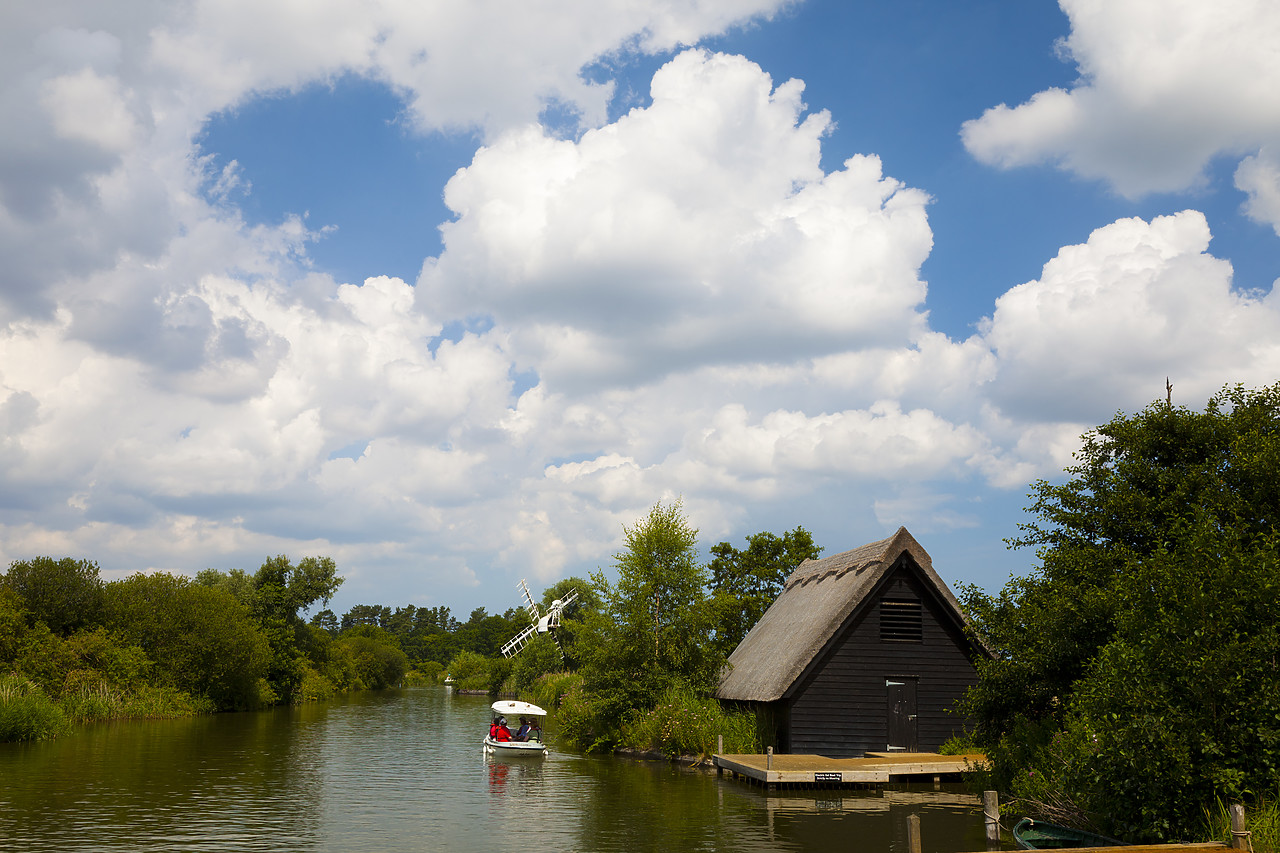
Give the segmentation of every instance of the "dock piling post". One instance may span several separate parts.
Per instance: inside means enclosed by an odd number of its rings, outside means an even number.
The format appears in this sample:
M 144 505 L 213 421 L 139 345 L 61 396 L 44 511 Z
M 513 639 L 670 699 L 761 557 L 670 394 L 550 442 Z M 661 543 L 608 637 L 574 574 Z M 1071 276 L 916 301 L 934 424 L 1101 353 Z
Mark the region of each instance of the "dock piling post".
M 717 737 L 717 749 L 716 754 L 719 756 L 724 754 L 723 739 L 723 735 L 719 734 Z M 723 776 L 723 768 L 717 760 L 716 764 L 717 776 Z
M 767 747 L 766 754 L 766 770 L 771 770 L 772 761 L 774 750 L 772 746 Z
M 1234 803 L 1229 806 L 1231 829 L 1231 849 L 1250 849 L 1249 838 L 1250 833 L 1246 830 L 1244 808 L 1241 803 Z
M 983 805 L 986 835 L 989 846 L 995 844 L 997 849 L 1000 842 L 1000 820 L 998 792 L 989 789 L 983 793 Z
M 920 826 L 921 824 L 919 815 L 913 813 L 908 816 L 907 823 L 908 853 L 921 853 L 921 833 Z

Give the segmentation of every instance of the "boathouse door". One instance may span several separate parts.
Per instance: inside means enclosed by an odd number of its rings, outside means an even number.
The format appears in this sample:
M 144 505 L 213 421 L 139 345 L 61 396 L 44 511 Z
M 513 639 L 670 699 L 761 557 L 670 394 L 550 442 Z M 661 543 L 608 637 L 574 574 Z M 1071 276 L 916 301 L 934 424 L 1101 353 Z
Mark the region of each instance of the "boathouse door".
M 917 751 L 917 678 L 886 678 L 887 712 L 887 751 Z

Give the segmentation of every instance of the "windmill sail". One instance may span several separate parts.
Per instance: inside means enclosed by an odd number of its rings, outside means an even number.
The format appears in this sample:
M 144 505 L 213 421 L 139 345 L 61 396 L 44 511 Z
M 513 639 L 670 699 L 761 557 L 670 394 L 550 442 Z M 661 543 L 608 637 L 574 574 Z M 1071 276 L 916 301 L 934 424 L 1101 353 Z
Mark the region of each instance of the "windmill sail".
M 512 657 L 524 648 L 531 638 L 538 633 L 537 625 L 529 625 L 523 630 L 504 645 L 501 649 L 501 653 L 506 657 Z
M 531 596 L 526 582 L 523 578 L 518 584 L 527 602 L 526 608 L 532 623 L 509 641 L 502 647 L 501 652 L 505 657 L 511 657 L 519 653 L 536 634 L 548 632 L 563 656 L 563 650 L 555 629 L 560 627 L 562 614 L 565 608 L 578 597 L 578 590 L 570 589 L 563 599 L 553 601 L 545 614 L 540 613 L 540 609 Z

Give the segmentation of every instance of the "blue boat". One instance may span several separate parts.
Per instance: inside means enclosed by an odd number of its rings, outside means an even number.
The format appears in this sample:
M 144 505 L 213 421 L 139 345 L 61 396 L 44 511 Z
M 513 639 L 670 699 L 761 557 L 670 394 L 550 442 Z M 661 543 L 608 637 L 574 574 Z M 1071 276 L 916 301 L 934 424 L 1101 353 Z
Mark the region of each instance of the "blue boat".
M 1128 846 L 1126 842 L 1098 834 L 1045 822 L 1024 818 L 1012 829 L 1015 841 L 1021 849 L 1042 850 Z

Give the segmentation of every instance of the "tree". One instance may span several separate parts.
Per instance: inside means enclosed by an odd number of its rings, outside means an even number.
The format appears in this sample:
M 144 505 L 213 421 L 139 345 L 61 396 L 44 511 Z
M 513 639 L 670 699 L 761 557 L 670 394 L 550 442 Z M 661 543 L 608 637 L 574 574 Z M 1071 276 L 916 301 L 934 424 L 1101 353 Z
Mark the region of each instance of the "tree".
M 334 644 L 350 650 L 354 663 L 359 686 L 365 689 L 383 689 L 398 684 L 409 669 L 409 662 L 393 634 L 381 627 L 369 625 L 358 625 L 343 633 Z
M 149 575 L 137 574 L 105 586 L 105 625 L 113 632 L 138 645 L 155 664 L 160 682 L 194 695 L 209 697 L 219 709 L 245 709 L 259 704 L 258 681 L 268 672 L 269 648 L 247 610 L 226 591 L 194 583 L 182 577 L 161 573 Z
M 326 608 L 316 613 L 310 621 L 311 625 L 319 629 L 324 631 L 332 637 L 339 633 L 339 623 L 337 618 L 333 611 Z
M 345 631 L 356 625 L 370 625 L 384 627 L 384 623 L 390 618 L 391 612 L 390 608 L 383 605 L 355 605 L 341 618 L 341 630 Z
M 816 559 L 823 549 L 814 544 L 811 534 L 801 526 L 779 537 L 766 531 L 747 536 L 748 546 L 743 552 L 735 549 L 727 542 L 721 542 L 712 548 L 711 575 L 712 605 L 715 615 L 715 648 L 727 658 L 778 596 L 787 577 L 806 559 Z
M 266 560 L 253 577 L 252 612 L 271 648 L 272 654 L 267 679 L 282 702 L 291 703 L 300 698 L 297 693 L 309 666 L 316 669 L 323 662 L 312 658 L 319 648 L 301 614 L 317 602 L 327 604 L 344 580 L 337 576 L 335 563 L 330 557 L 306 557 L 294 566 L 284 554 Z
M 65 636 L 75 630 L 96 623 L 100 615 L 103 598 L 103 587 L 97 563 L 89 560 L 78 560 L 68 557 L 58 560 L 46 556 L 24 561 L 14 561 L 3 579 L 4 584 L 21 596 L 31 617 L 44 623 L 53 633 Z
M 656 504 L 645 518 L 624 531 L 627 548 L 614 556 L 618 582 L 611 585 L 601 572 L 591 576 L 602 605 L 599 612 L 589 615 L 578 648 L 584 659 L 584 679 L 600 700 L 600 711 L 615 722 L 634 709 L 648 709 L 668 688 L 679 683 L 706 692 L 714 687 L 721 660 L 715 656 L 709 638 L 711 622 L 705 594 L 707 575 L 696 554 L 697 532 L 684 517 L 682 504 L 678 501 L 670 505 Z
M 1275 791 L 1280 780 L 1280 498 L 1280 384 L 1260 390 L 1225 389 L 1199 413 L 1160 402 L 1131 417 L 1122 414 L 1088 434 L 1065 483 L 1037 482 L 1033 487 L 1035 521 L 1023 525 L 1012 547 L 1035 546 L 1042 565 L 1029 576 L 1011 581 L 996 598 L 971 588 L 962 595 L 976 631 L 996 657 L 978 664 L 979 681 L 963 702 L 1006 790 L 1055 806 L 1112 834 L 1136 840 L 1184 837 L 1196 831 L 1206 803 L 1252 791 Z
M 577 670 L 582 662 L 582 657 L 577 648 L 577 640 L 582 632 L 582 623 L 593 613 L 600 610 L 600 598 L 589 581 L 571 575 L 543 590 L 541 601 L 543 613 L 547 612 L 554 601 L 562 601 L 573 590 L 577 589 L 577 596 L 564 610 L 561 616 L 561 625 L 555 630 L 561 656 L 557 656 L 556 661 L 544 660 L 542 664 L 548 667 L 544 672 L 552 672 L 558 670 Z

